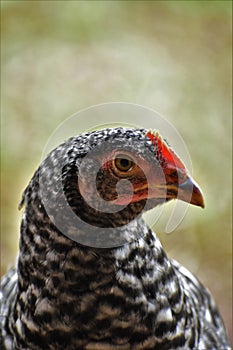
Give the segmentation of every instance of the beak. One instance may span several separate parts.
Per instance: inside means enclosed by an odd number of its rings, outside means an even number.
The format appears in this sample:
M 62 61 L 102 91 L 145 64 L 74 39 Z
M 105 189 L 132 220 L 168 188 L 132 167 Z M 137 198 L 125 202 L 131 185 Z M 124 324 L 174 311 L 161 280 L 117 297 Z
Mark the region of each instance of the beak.
M 197 183 L 192 179 L 190 175 L 187 175 L 187 177 L 185 181 L 183 183 L 179 184 L 178 189 L 177 198 L 186 202 L 188 202 L 191 204 L 204 208 L 204 198 L 201 190 Z
M 179 169 L 175 168 L 171 169 L 169 166 L 164 174 L 163 180 L 159 183 L 157 181 L 153 187 L 153 179 L 152 181 L 151 192 L 149 192 L 149 198 L 164 198 L 168 201 L 172 199 L 178 199 L 197 206 L 204 208 L 204 199 L 202 191 L 198 185 L 187 172 L 182 169 L 182 173 Z
M 157 132 L 153 132 L 149 131 L 146 136 L 151 140 L 155 147 L 161 161 L 161 168 L 163 176 L 163 180 L 160 176 L 160 183 L 156 183 L 156 179 L 152 180 L 152 187 L 155 187 L 152 191 L 152 198 L 159 198 L 160 194 L 161 197 L 165 195 L 166 200 L 174 199 L 176 198 L 194 205 L 204 208 L 204 200 L 202 192 L 200 188 L 197 184 L 192 178 L 189 174 L 187 169 L 181 160 L 171 148 L 167 144 L 160 136 Z M 153 174 L 151 174 L 151 179 L 153 179 Z

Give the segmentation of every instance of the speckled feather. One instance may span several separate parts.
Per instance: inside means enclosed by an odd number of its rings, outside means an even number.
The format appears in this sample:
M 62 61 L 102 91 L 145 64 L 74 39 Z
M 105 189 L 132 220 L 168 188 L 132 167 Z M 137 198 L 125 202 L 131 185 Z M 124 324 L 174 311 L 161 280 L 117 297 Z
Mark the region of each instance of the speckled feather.
M 119 213 L 112 214 L 99 212 L 91 209 L 86 205 L 77 189 L 80 160 L 97 145 L 103 141 L 112 140 L 117 144 L 124 139 L 125 149 L 132 149 L 138 144 L 136 152 L 140 152 L 140 143 L 153 150 L 153 143 L 145 137 L 147 131 L 119 128 L 87 133 L 70 139 L 54 150 L 39 167 L 25 191 L 21 205 L 25 205 L 21 226 L 20 249 L 17 266 L 2 278 L 1 295 L 1 350 L 45 350 L 85 350 L 99 349 L 103 350 L 172 349 L 209 349 L 224 350 L 229 348 L 223 323 L 210 294 L 193 275 L 177 263 L 168 258 L 155 234 L 145 224 L 140 214 L 145 202 L 133 203 Z M 87 222 L 96 224 L 100 227 L 123 227 L 120 232 L 124 236 L 126 243 L 119 247 L 102 249 L 83 246 L 61 233 L 48 216 L 41 198 L 39 187 L 40 175 L 46 185 L 48 201 L 56 212 L 56 202 L 63 188 L 74 212 L 79 214 Z M 76 230 L 66 217 L 60 217 L 61 221 L 65 221 L 66 229 L 72 234 L 86 234 Z M 61 160 L 65 164 L 61 176 L 58 165 Z M 151 201 L 151 207 L 157 205 L 156 201 Z M 126 230 L 123 225 L 130 222 Z

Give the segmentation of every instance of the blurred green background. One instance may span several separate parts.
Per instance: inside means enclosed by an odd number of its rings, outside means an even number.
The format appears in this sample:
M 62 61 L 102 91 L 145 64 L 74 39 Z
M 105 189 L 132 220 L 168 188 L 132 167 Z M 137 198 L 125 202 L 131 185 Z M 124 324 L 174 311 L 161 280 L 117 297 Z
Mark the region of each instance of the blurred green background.
M 167 252 L 197 275 L 213 294 L 221 311 L 231 337 L 232 294 L 231 203 L 231 43 L 231 1 L 2 1 L 2 42 L 1 59 L 2 81 L 1 97 L 2 101 L 2 183 L 1 202 L 2 206 L 1 235 L 1 275 L 14 261 L 18 247 L 19 226 L 21 214 L 17 209 L 22 192 L 40 161 L 44 146 L 54 129 L 65 119 L 80 109 L 96 104 L 112 101 L 124 101 L 145 105 L 158 111 L 174 124 L 186 143 L 192 158 L 195 178 L 203 189 L 206 201 L 206 209 L 190 207 L 182 224 L 173 234 L 167 235 L 155 227 Z

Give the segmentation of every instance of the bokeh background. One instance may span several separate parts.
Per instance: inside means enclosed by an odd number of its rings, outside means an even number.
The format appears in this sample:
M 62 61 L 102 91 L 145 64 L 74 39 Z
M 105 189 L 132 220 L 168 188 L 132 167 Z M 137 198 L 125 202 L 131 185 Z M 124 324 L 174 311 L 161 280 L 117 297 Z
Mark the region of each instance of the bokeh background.
M 2 206 L 1 235 L 1 275 L 14 262 L 18 247 L 19 228 L 21 213 L 17 209 L 22 192 L 40 161 L 44 146 L 54 129 L 69 116 L 81 109 L 96 104 L 112 101 L 122 101 L 141 104 L 156 110 L 166 117 L 179 131 L 187 145 L 192 158 L 195 178 L 203 189 L 206 201 L 206 209 L 190 207 L 185 218 L 176 231 L 168 235 L 155 228 L 169 255 L 183 264 L 199 277 L 212 292 L 222 313 L 229 334 L 232 339 L 232 299 L 231 186 L 231 58 L 232 46 L 231 21 L 232 1 L 1 1 L 2 11 L 2 45 L 1 56 L 2 86 L 1 90 L 2 108 L 2 181 L 1 202 Z

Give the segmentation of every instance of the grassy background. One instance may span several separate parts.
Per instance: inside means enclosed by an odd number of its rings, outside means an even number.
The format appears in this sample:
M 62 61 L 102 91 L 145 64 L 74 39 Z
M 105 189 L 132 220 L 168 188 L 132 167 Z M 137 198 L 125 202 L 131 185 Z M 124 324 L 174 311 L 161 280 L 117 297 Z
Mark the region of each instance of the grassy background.
M 192 159 L 195 177 L 205 193 L 206 210 L 190 207 L 180 228 L 170 235 L 157 232 L 168 253 L 194 272 L 213 293 L 221 311 L 231 337 L 232 288 L 231 269 L 231 102 L 231 1 L 2 1 L 2 50 L 1 54 L 2 82 L 1 96 L 2 100 L 2 167 L 1 274 L 13 262 L 17 253 L 20 216 L 17 207 L 22 192 L 40 161 L 44 145 L 55 128 L 72 113 L 91 105 L 111 101 L 125 101 L 144 105 L 157 110 L 175 125 L 188 146 Z

